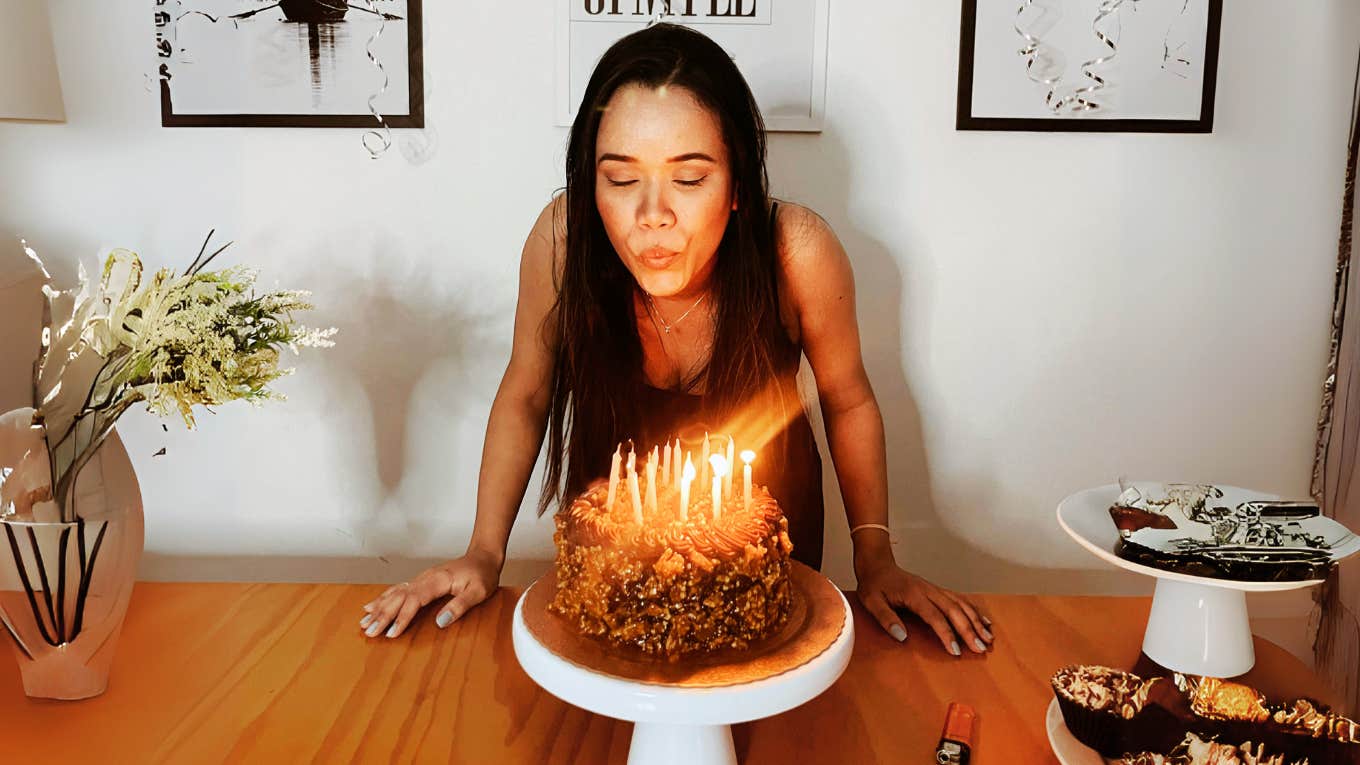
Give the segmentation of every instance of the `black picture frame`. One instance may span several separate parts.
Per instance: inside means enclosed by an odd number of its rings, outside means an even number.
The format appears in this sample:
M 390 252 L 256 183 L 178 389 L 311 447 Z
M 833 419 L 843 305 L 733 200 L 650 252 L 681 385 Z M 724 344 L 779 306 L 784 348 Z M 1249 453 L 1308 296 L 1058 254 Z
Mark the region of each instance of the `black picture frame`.
M 1125 118 L 1098 119 L 1061 117 L 1041 118 L 978 117 L 972 115 L 977 9 L 977 0 L 963 0 L 962 7 L 956 130 L 967 131 L 1090 132 L 1173 133 L 1212 133 L 1213 125 L 1223 0 L 1208 0 L 1204 73 L 1199 118 L 1194 120 Z
M 160 80 L 161 127 L 351 128 L 376 128 L 380 125 L 371 113 L 317 115 L 313 114 L 179 114 L 174 112 L 169 83 L 163 76 Z M 407 0 L 407 73 L 409 114 L 382 114 L 384 124 L 392 128 L 424 128 L 425 122 L 423 95 L 424 89 L 422 0 Z

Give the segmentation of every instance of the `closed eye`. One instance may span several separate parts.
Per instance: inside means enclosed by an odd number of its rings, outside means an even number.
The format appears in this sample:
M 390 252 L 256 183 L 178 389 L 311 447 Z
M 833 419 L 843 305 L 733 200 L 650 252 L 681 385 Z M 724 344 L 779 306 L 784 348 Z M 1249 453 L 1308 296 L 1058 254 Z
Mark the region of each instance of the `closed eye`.
M 637 182 L 634 180 L 617 181 L 612 179 L 607 179 L 610 186 L 617 187 L 623 187 L 635 184 Z
M 696 187 L 701 185 L 706 180 L 707 176 L 705 176 L 698 179 L 692 180 L 681 180 L 677 179 L 676 182 L 681 185 L 689 187 Z

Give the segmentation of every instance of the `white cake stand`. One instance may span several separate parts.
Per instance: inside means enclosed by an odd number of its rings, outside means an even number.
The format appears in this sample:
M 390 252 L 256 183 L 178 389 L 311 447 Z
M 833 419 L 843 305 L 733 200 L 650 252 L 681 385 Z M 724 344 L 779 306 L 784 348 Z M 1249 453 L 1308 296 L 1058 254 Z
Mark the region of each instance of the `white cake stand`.
M 1119 534 L 1108 512 L 1121 491 L 1117 485 L 1110 485 L 1073 493 L 1058 506 L 1057 515 L 1060 525 L 1073 539 L 1097 557 L 1116 566 L 1156 578 L 1156 587 L 1142 647 L 1145 654 L 1157 664 L 1176 672 L 1224 678 L 1235 677 L 1252 669 L 1255 659 L 1245 594 L 1249 592 L 1279 592 L 1319 585 L 1323 580 L 1272 582 L 1235 581 L 1170 572 L 1124 560 L 1114 552 Z M 1225 496 L 1273 499 L 1277 497 L 1234 487 L 1222 486 Z
M 729 725 L 776 715 L 796 707 L 818 696 L 839 678 L 849 661 L 853 644 L 853 621 L 849 603 L 840 595 L 845 621 L 839 636 L 823 653 L 797 668 L 769 678 L 743 684 L 709 688 L 683 688 L 625 680 L 581 667 L 558 656 L 541 643 L 526 626 L 523 611 L 529 588 L 516 604 L 512 632 L 515 654 L 526 673 L 546 691 L 568 703 L 601 715 L 635 722 L 628 758 L 629 765 L 736 765 L 737 761 Z

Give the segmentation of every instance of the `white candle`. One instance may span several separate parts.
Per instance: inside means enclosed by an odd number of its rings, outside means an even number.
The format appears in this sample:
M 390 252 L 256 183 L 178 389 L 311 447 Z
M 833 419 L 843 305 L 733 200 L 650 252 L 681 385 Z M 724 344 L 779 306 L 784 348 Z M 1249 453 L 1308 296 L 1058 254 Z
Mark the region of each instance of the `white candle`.
M 741 453 L 741 457 L 745 464 L 743 469 L 744 487 L 744 509 L 749 513 L 752 502 L 752 470 L 751 463 L 756 456 L 754 451 L 746 450 Z
M 720 519 L 722 512 L 722 504 L 723 496 L 722 492 L 723 478 L 726 472 L 726 459 L 720 454 L 713 454 L 710 459 L 713 472 L 712 481 L 712 493 L 713 515 L 714 520 Z
M 657 509 L 657 489 L 656 485 L 658 465 L 654 451 L 648 460 L 646 466 L 647 487 L 646 498 L 646 507 L 647 511 L 655 514 Z
M 683 466 L 681 454 L 681 447 L 680 440 L 677 438 L 674 443 L 673 455 L 674 459 L 674 470 L 673 484 L 678 491 L 681 482 Z
M 727 471 L 724 477 L 723 491 L 725 498 L 732 498 L 732 492 L 733 473 L 735 472 L 736 457 L 735 452 L 734 438 L 729 434 L 726 456 L 726 463 L 731 469 Z
M 640 496 L 637 473 L 635 469 L 635 463 L 636 457 L 635 452 L 630 451 L 627 466 L 627 476 L 628 484 L 633 511 L 634 519 L 640 525 L 643 521 L 642 504 Z
M 706 432 L 703 440 L 702 454 L 700 466 L 702 473 L 702 479 L 707 479 L 711 468 L 710 461 L 711 448 L 709 434 Z
M 690 490 L 690 486 L 695 477 L 696 473 L 694 465 L 687 454 L 684 466 L 684 470 L 680 484 L 680 521 L 687 521 Z M 677 458 L 677 465 L 680 463 Z
M 663 453 L 663 459 L 661 471 L 663 481 L 670 482 L 672 477 L 671 462 L 671 454 L 672 452 L 669 440 L 665 445 Z
M 616 487 L 619 477 L 621 462 L 621 444 L 612 457 L 607 499 L 606 506 L 606 512 L 612 512 L 616 495 Z

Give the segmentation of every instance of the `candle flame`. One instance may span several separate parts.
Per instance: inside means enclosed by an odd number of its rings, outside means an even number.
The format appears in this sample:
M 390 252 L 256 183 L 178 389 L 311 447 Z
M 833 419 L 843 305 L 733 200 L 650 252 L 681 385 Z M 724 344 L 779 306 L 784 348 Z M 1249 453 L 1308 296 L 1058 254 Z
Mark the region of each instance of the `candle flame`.
M 749 465 L 756 457 L 756 453 L 751 450 L 743 450 L 740 455 L 741 458 L 745 464 Z
M 710 458 L 709 462 L 713 469 L 715 475 L 719 477 L 725 476 L 728 469 L 727 460 L 720 454 L 713 454 Z
M 683 480 L 692 481 L 696 478 L 697 472 L 691 460 L 687 458 L 686 461 L 683 473 Z

